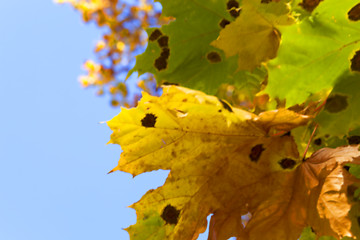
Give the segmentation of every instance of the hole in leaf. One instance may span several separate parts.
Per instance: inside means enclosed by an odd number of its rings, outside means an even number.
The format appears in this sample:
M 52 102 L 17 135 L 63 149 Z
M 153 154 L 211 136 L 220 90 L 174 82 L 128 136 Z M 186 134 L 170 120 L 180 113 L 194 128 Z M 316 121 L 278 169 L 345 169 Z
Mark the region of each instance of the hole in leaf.
M 350 166 L 345 165 L 345 166 L 342 167 L 347 171 L 349 171 L 350 167 Z
M 156 29 L 150 34 L 149 39 L 150 41 L 154 41 L 158 39 L 162 34 L 160 30 L 158 29 Z
M 351 60 L 351 69 L 352 71 L 356 71 L 360 72 L 360 50 L 356 52 L 354 56 Z
M 318 138 L 314 140 L 313 143 L 318 146 L 320 146 L 322 143 L 322 139 L 320 138 Z
M 161 54 L 159 55 L 162 57 L 166 59 L 168 59 L 170 54 L 170 49 L 166 47 L 165 46 L 162 50 Z
M 220 101 L 224 108 L 230 112 L 234 112 L 233 111 L 229 104 L 221 99 L 219 98 L 217 99 Z
M 206 57 L 210 63 L 216 63 L 221 61 L 221 56 L 216 52 L 211 52 L 207 54 Z
M 167 61 L 166 58 L 165 58 L 161 56 L 160 57 L 156 59 L 154 65 L 157 70 L 160 71 L 164 69 L 166 69 L 167 65 Z
M 227 3 L 227 9 L 229 10 L 233 8 L 239 8 L 239 3 L 235 0 L 229 0 Z
M 222 19 L 220 23 L 219 22 L 219 26 L 222 28 L 225 28 L 226 25 L 230 24 L 230 21 L 226 20 L 227 19 Z
M 163 36 L 158 39 L 158 43 L 160 47 L 166 47 L 168 46 L 168 42 L 169 38 L 168 36 Z
M 285 158 L 280 161 L 279 162 L 280 166 L 284 169 L 291 169 L 296 165 L 296 161 L 292 159 L 288 158 Z
M 177 224 L 180 211 L 178 210 L 174 207 L 169 204 L 164 209 L 161 215 L 162 219 L 168 224 Z
M 241 9 L 233 9 L 229 11 L 230 15 L 235 18 L 236 18 L 240 15 Z
M 356 5 L 351 9 L 350 10 L 348 13 L 348 16 L 349 20 L 356 21 L 360 20 L 360 3 L 359 3 Z
M 157 117 L 153 114 L 150 113 L 146 114 L 144 118 L 141 121 L 142 126 L 147 127 L 154 127 L 156 122 Z
M 351 145 L 355 145 L 360 144 L 360 136 L 351 136 L 347 138 L 349 144 Z
M 251 153 L 250 153 L 249 157 L 253 162 L 257 162 L 260 157 L 262 153 L 265 149 L 262 144 L 258 144 L 256 145 L 251 149 Z
M 304 9 L 309 12 L 312 12 L 319 4 L 322 0 L 303 0 L 299 5 Z
M 330 113 L 335 113 L 339 112 L 343 110 L 348 106 L 347 97 L 347 96 L 342 95 L 338 94 L 334 94 L 327 99 L 325 106 L 325 110 L 329 112 Z

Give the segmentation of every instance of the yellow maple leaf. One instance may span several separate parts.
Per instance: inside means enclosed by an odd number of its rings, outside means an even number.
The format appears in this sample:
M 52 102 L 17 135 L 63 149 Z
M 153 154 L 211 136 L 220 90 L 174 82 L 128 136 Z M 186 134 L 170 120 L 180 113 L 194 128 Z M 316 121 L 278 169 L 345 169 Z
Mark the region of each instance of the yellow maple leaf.
M 196 239 L 206 228 L 208 215 L 213 214 L 210 224 L 209 239 L 225 240 L 234 235 L 240 240 L 276 239 L 293 240 L 298 238 L 303 228 L 310 225 L 320 234 L 338 236 L 350 236 L 351 221 L 347 214 L 352 204 L 347 202 L 346 187 L 357 181 L 342 166 L 360 155 L 355 147 L 331 150 L 324 150 L 315 154 L 305 162 L 300 158 L 293 138 L 287 134 L 280 136 L 269 136 L 275 130 L 288 131 L 295 127 L 306 124 L 310 118 L 285 109 L 267 112 L 257 115 L 232 107 L 224 101 L 201 92 L 174 86 L 163 87 L 163 95 L 156 98 L 145 93 L 136 109 L 122 109 L 120 114 L 107 123 L 113 131 L 110 142 L 120 144 L 123 150 L 118 165 L 111 172 L 117 170 L 128 172 L 135 176 L 141 173 L 161 169 L 169 169 L 170 173 L 164 185 L 154 190 L 148 191 L 141 200 L 131 206 L 137 211 L 137 223 L 126 229 L 133 240 L 152 239 Z M 343 211 L 341 217 L 336 219 L 332 211 Z M 337 201 L 334 196 L 341 196 Z
M 210 44 L 223 50 L 228 58 L 237 54 L 238 54 L 238 70 L 252 70 L 257 67 L 263 62 L 276 57 L 280 42 L 280 32 L 276 29 L 275 25 L 288 25 L 294 23 L 294 19 L 289 14 L 289 8 L 288 1 L 284 0 L 265 3 L 253 0 L 243 0 L 240 16 L 234 21 L 221 30 L 220 34 L 217 40 L 214 41 Z

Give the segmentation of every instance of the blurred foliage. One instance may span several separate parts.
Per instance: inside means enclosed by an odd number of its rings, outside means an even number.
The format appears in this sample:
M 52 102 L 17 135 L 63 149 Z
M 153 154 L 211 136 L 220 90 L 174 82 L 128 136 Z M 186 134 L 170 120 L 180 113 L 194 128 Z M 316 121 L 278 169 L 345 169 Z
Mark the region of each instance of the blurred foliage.
M 144 29 L 152 26 L 156 26 L 164 24 L 168 22 L 169 18 L 160 17 L 161 7 L 156 5 L 150 0 L 136 0 L 132 1 L 120 0 L 56 0 L 57 3 L 66 3 L 70 4 L 78 11 L 82 14 L 83 21 L 87 23 L 92 22 L 105 30 L 101 39 L 97 43 L 94 49 L 97 59 L 96 61 L 88 60 L 83 64 L 87 75 L 80 76 L 80 82 L 83 87 L 93 87 L 97 89 L 97 94 L 102 95 L 108 92 L 111 96 L 111 105 L 115 107 L 120 106 L 131 106 L 136 105 L 140 95 L 138 94 L 129 94 L 131 87 L 130 82 L 125 82 L 127 74 L 134 64 L 136 55 L 144 51 L 147 43 L 147 35 Z M 137 87 L 152 94 L 156 94 L 156 85 L 154 77 L 150 74 L 145 74 L 142 78 L 137 80 Z

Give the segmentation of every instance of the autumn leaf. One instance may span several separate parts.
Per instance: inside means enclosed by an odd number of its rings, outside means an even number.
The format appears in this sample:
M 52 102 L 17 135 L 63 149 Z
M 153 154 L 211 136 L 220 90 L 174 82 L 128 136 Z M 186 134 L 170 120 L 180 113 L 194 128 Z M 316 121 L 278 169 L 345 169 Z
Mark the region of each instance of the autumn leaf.
M 257 67 L 263 62 L 276 57 L 277 52 L 280 42 L 281 33 L 276 28 L 277 25 L 289 25 L 294 23 L 294 19 L 288 14 L 290 13 L 288 2 L 283 0 L 268 2 L 264 1 L 244 0 L 242 3 L 240 16 L 235 21 L 231 23 L 222 30 L 217 40 L 214 41 L 210 44 L 223 50 L 228 58 L 238 54 L 238 70 L 252 70 Z
M 113 169 L 128 172 L 135 176 L 141 173 L 159 169 L 171 169 L 169 176 L 163 187 L 150 191 L 137 203 L 133 205 L 138 214 L 138 224 L 131 226 L 128 230 L 133 239 L 160 239 L 165 236 L 171 239 L 193 239 L 206 228 L 206 217 L 214 212 L 211 232 L 223 225 L 241 225 L 241 216 L 249 212 L 253 215 L 246 229 L 236 228 L 235 236 L 255 234 L 260 224 L 251 224 L 261 221 L 266 225 L 265 210 L 270 214 L 277 211 L 284 201 L 291 200 L 292 192 L 283 189 L 292 189 L 294 180 L 294 170 L 301 162 L 296 146 L 290 135 L 272 137 L 267 134 L 272 129 L 289 130 L 295 126 L 306 124 L 309 118 L 284 109 L 265 113 L 258 116 L 230 106 L 226 102 L 200 92 L 178 87 L 172 86 L 163 88 L 164 94 L 160 97 L 155 97 L 145 94 L 136 109 L 122 109 L 121 113 L 107 123 L 113 131 L 110 142 L 120 144 L 124 151 L 117 167 Z M 287 230 L 276 235 L 287 234 Z M 215 230 L 215 234 L 224 230 Z M 293 125 L 286 125 L 292 121 Z M 286 117 L 287 112 L 291 117 Z

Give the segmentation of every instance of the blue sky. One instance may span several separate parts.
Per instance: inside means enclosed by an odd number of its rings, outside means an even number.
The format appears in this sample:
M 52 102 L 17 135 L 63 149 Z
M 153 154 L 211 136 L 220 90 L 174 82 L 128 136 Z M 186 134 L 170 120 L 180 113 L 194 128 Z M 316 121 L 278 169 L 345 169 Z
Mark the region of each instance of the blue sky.
M 118 113 L 118 109 L 110 108 L 108 97 L 96 97 L 94 91 L 82 89 L 76 78 L 82 73 L 81 66 L 86 59 L 93 57 L 92 50 L 101 33 L 94 25 L 82 23 L 80 15 L 69 6 L 54 4 L 51 0 L 39 1 L 2 1 L 0 19 L 0 80 L 1 84 L 0 103 L 2 112 L 0 120 L 0 240 L 80 240 L 110 239 L 124 240 L 129 239 L 127 232 L 122 229 L 136 222 L 135 211 L 126 207 L 138 200 L 148 189 L 155 188 L 163 183 L 166 177 L 166 171 L 143 174 L 133 179 L 130 174 L 117 172 L 109 175 L 105 174 L 116 165 L 121 151 L 118 145 L 106 145 L 111 132 L 106 125 L 98 122 L 110 119 Z

